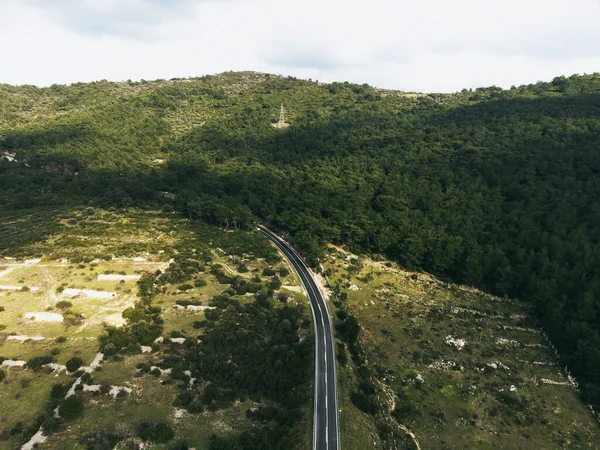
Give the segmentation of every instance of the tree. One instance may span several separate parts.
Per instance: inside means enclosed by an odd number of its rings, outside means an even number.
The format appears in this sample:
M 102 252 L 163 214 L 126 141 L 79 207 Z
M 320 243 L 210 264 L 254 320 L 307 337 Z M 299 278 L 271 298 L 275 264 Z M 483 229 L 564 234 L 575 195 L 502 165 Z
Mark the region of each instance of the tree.
M 73 372 L 77 370 L 82 366 L 83 362 L 81 358 L 77 357 L 73 357 L 67 361 L 66 364 L 67 369 L 69 372 Z

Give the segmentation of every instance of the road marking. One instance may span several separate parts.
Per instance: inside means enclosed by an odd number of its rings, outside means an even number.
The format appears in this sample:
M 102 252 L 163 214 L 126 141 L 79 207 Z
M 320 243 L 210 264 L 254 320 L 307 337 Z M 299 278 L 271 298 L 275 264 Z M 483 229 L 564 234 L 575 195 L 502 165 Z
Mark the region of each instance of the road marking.
M 322 399 L 317 396 L 318 389 L 322 382 L 318 376 L 319 360 L 319 349 L 324 349 L 325 377 L 325 431 L 326 449 L 328 449 L 328 425 L 329 421 L 328 406 L 328 366 L 327 362 L 328 342 L 328 335 L 333 353 L 333 329 L 328 307 L 309 270 L 299 254 L 283 240 L 273 233 L 261 226 L 257 229 L 265 234 L 273 242 L 289 261 L 297 273 L 308 294 L 315 330 L 315 375 L 313 433 L 313 449 L 317 448 L 317 430 L 319 423 L 319 406 Z M 337 411 L 338 405 L 337 381 L 334 389 L 336 417 L 335 423 L 336 429 L 336 435 L 334 439 L 334 449 L 339 450 L 339 424 Z M 318 324 L 316 318 L 317 308 L 320 315 L 320 323 L 323 328 L 323 333 L 318 333 Z M 334 377 L 336 379 L 335 355 L 332 362 Z M 323 308 L 327 315 L 328 330 L 326 326 Z M 322 341 L 322 348 L 319 341 Z

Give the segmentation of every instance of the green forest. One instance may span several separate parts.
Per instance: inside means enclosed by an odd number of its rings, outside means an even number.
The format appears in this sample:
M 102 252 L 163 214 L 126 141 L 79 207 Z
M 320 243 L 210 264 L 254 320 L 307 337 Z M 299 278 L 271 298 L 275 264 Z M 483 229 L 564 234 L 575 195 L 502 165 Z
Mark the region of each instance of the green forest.
M 33 209 L 53 210 L 65 205 L 160 207 L 179 210 L 184 216 L 230 228 L 249 228 L 258 221 L 290 235 L 296 245 L 315 266 L 329 243 L 343 244 L 356 253 L 382 254 L 409 268 L 427 271 L 456 282 L 470 284 L 497 295 L 513 297 L 533 303 L 540 324 L 560 351 L 562 361 L 576 377 L 586 401 L 600 406 L 600 140 L 600 74 L 566 77 L 508 89 L 491 87 L 446 94 L 421 94 L 377 89 L 371 86 L 346 83 L 328 84 L 243 71 L 199 78 L 116 83 L 103 81 L 45 88 L 0 85 L 0 152 L 8 155 L 0 160 L 0 210 L 12 214 Z M 23 233 L 0 244 L 0 254 L 44 237 L 45 229 L 24 226 Z M 290 128 L 274 128 L 283 101 Z

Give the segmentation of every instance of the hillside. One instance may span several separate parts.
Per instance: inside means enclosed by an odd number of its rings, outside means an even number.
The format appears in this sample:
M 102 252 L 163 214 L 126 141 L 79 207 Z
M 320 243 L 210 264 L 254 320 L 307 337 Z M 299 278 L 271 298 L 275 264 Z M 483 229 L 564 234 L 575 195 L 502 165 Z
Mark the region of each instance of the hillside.
M 299 283 L 264 237 L 241 231 L 227 233 L 215 227 L 180 218 L 177 214 L 131 208 L 112 210 L 87 207 L 53 210 L 61 219 L 49 224 L 47 214 L 31 211 L 27 217 L 52 234 L 46 239 L 21 247 L 19 256 L 0 258 L 0 405 L 0 449 L 15 449 L 26 443 L 39 443 L 39 448 L 100 449 L 126 448 L 179 449 L 287 448 L 306 449 L 310 441 L 312 362 L 312 339 L 307 300 L 296 293 Z M 6 237 L 17 218 L 0 217 L 0 236 Z
M 324 272 L 333 288 L 336 328 L 341 341 L 337 348 L 342 398 L 342 424 L 345 431 L 345 449 L 369 448 L 374 441 L 381 448 L 409 432 L 421 448 L 457 449 L 464 448 L 527 449 L 596 448 L 600 442 L 600 430 L 594 417 L 581 401 L 577 383 L 561 368 L 552 343 L 536 325 L 530 306 L 515 299 L 496 297 L 469 287 L 445 282 L 425 273 L 409 272 L 388 261 L 357 256 L 341 248 L 330 247 L 323 264 Z M 352 322 L 359 325 L 357 332 L 353 332 Z M 408 442 L 406 446 L 396 448 L 416 448 Z
M 600 218 L 600 75 L 572 76 L 506 90 L 493 87 L 448 94 L 403 93 L 347 83 L 324 84 L 257 73 L 227 73 L 195 79 L 118 83 L 102 82 L 45 88 L 0 85 L 0 150 L 9 153 L 0 163 L 0 209 L 19 218 L 4 225 L 13 231 L 2 234 L 0 253 L 18 254 L 23 245 L 41 241 L 50 231 L 21 214 L 24 208 L 52 207 L 46 214 L 51 222 L 53 209 L 84 205 L 99 207 L 168 207 L 183 212 L 185 216 L 232 229 L 247 228 L 257 220 L 288 233 L 313 264 L 326 255 L 327 243 L 342 244 L 357 254 L 382 254 L 409 270 L 424 270 L 451 282 L 475 286 L 489 294 L 518 299 L 531 308 L 532 323 L 544 329 L 558 348 L 561 360 L 576 377 L 585 403 L 600 404 L 600 256 L 598 222 Z M 273 128 L 283 101 L 290 128 Z

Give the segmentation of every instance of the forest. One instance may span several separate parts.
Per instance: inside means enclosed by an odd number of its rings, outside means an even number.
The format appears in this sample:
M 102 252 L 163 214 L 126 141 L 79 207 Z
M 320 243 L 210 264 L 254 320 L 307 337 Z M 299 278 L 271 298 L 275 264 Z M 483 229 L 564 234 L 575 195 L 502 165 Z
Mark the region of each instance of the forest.
M 600 74 L 578 75 L 506 89 L 490 87 L 447 94 L 421 94 L 382 90 L 366 85 L 316 82 L 263 74 L 242 72 L 182 80 L 116 83 L 103 81 L 45 88 L 0 85 L 0 154 L 15 155 L 0 160 L 0 210 L 13 212 L 55 208 L 65 205 L 129 206 L 175 208 L 187 217 L 231 228 L 249 228 L 259 221 L 288 234 L 315 266 L 329 243 L 343 244 L 356 253 L 383 254 L 410 269 L 427 271 L 450 280 L 475 286 L 492 293 L 533 303 L 539 323 L 559 349 L 562 361 L 576 377 L 586 401 L 600 406 L 600 248 L 599 243 L 600 199 Z M 0 252 L 44 237 L 44 231 L 33 228 L 1 244 Z M 290 127 L 281 131 L 271 126 L 283 101 Z

